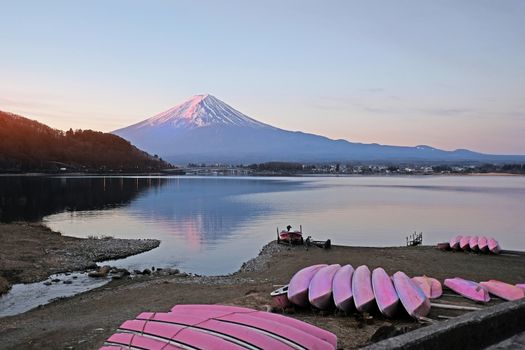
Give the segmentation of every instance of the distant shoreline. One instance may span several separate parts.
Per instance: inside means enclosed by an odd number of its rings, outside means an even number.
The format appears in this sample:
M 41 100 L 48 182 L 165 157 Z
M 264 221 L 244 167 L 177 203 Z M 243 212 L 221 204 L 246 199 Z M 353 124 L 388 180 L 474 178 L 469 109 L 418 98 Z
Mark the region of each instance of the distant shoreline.
M 462 174 L 458 173 L 450 174 L 368 174 L 316 174 L 312 173 L 292 174 L 264 174 L 236 175 L 230 174 L 226 175 L 204 174 L 173 174 L 160 172 L 148 173 L 47 173 L 29 172 L 27 173 L 0 173 L 0 177 L 12 177 L 16 176 L 35 177 L 59 177 L 63 176 L 72 177 L 83 177 L 87 176 L 92 177 L 110 177 L 133 176 L 151 176 L 166 177 L 170 176 L 193 177 L 243 177 L 247 178 L 252 177 L 330 177 L 433 177 L 453 177 L 476 176 L 482 177 L 503 176 L 525 176 L 525 174 L 505 173 L 468 173 Z

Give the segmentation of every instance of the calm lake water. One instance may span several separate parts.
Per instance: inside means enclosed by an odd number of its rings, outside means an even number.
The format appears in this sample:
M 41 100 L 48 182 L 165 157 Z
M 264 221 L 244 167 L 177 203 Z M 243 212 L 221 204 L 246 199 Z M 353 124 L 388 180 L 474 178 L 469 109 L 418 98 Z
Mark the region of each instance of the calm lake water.
M 67 235 L 79 237 L 107 235 L 122 238 L 156 238 L 162 241 L 160 247 L 149 252 L 117 261 L 112 264 L 129 268 L 162 267 L 177 267 L 184 271 L 202 274 L 223 274 L 236 271 L 243 262 L 255 256 L 263 245 L 276 237 L 276 227 L 282 228 L 289 224 L 298 227 L 302 223 L 305 234 L 318 239 L 332 239 L 332 243 L 365 246 L 399 246 L 405 244 L 405 237 L 414 231 L 423 232 L 425 244 L 434 244 L 458 234 L 488 235 L 497 238 L 504 249 L 525 250 L 525 177 L 445 177 L 423 176 L 419 177 L 316 177 L 300 178 L 152 177 L 0 177 L 0 220 L 6 222 L 18 220 L 43 221 L 46 225 Z

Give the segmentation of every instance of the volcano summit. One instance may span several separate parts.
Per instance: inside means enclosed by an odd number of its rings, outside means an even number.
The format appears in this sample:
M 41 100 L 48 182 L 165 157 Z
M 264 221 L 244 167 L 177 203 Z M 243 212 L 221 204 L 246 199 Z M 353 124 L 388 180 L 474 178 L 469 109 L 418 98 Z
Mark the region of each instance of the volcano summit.
M 168 110 L 136 124 L 112 132 L 126 139 L 138 147 L 174 163 L 181 164 L 192 162 L 219 163 L 245 163 L 273 161 L 320 162 L 331 161 L 394 162 L 418 162 L 422 161 L 435 162 L 481 162 L 488 161 L 497 162 L 525 160 L 525 156 L 504 156 L 483 154 L 465 150 L 446 151 L 423 145 L 412 147 L 356 143 L 343 140 L 334 140 L 318 135 L 281 129 L 261 122 L 249 117 L 213 96 L 207 95 L 198 95 Z

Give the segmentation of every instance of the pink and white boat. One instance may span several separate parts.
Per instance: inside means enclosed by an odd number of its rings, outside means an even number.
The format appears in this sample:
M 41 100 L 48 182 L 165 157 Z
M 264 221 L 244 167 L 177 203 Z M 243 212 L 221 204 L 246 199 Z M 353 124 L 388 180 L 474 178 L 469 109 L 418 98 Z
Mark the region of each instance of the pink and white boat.
M 166 313 L 142 313 L 136 318 L 141 320 L 170 323 L 187 326 L 193 328 L 208 328 L 212 327 L 209 323 L 216 322 L 213 326 L 215 328 L 214 335 L 217 333 L 230 334 L 232 327 L 239 328 L 256 331 L 261 334 L 279 341 L 295 349 L 336 349 L 333 345 L 324 340 L 297 328 L 286 324 L 252 316 L 246 313 L 229 313 L 222 311 L 211 310 L 207 313 L 203 312 L 189 314 L 179 311 L 176 313 L 172 312 Z M 229 325 L 230 329 L 222 328 Z M 273 348 L 271 347 L 261 347 L 264 348 Z
M 380 311 L 387 317 L 393 317 L 398 308 L 399 302 L 399 298 L 397 294 L 396 290 L 393 284 L 392 280 L 383 268 L 379 267 L 372 271 L 372 278 L 371 276 L 373 290 L 376 301 Z
M 516 288 L 517 287 L 521 289 L 525 292 L 525 283 L 521 284 L 516 284 Z
M 469 244 L 471 236 L 462 236 L 461 240 L 460 238 L 460 243 L 459 245 L 461 250 L 466 250 L 470 248 Z
M 207 333 L 202 330 L 190 328 L 184 325 L 178 325 L 169 323 L 155 322 L 150 322 L 146 320 L 128 320 L 123 323 L 116 332 L 124 332 L 138 336 L 144 336 L 162 343 L 167 344 L 174 345 L 178 348 L 194 347 L 200 349 L 226 349 L 239 350 L 246 349 L 246 344 L 235 339 L 218 337 L 212 334 Z
M 366 265 L 361 265 L 355 269 L 352 278 L 352 292 L 356 309 L 360 312 L 369 312 L 374 306 L 375 297 L 373 291 L 371 279 L 371 273 L 369 269 Z
M 501 251 L 498 241 L 497 241 L 493 238 L 489 238 L 488 241 L 488 247 L 490 251 L 491 252 L 495 254 L 499 254 Z
M 354 304 L 352 290 L 352 277 L 354 272 L 354 268 L 349 264 L 343 266 L 338 270 L 334 276 L 332 289 L 333 291 L 333 299 L 335 304 L 337 308 L 343 311 L 348 312 L 354 308 Z
M 300 321 L 294 318 L 284 316 L 279 314 L 256 310 L 243 307 L 223 305 L 211 304 L 180 304 L 173 307 L 171 311 L 175 313 L 181 313 L 204 314 L 208 315 L 212 312 L 226 313 L 247 313 L 253 317 L 258 317 L 278 323 L 283 323 L 292 327 L 294 327 L 326 341 L 336 347 L 337 347 L 337 338 L 334 334 L 323 329 L 312 325 L 308 323 Z
M 308 290 L 310 282 L 313 277 L 320 268 L 328 266 L 327 264 L 319 264 L 304 268 L 295 273 L 290 282 L 288 286 L 288 299 L 293 303 L 299 306 L 306 307 L 309 305 L 308 294 Z
M 491 280 L 479 283 L 481 286 L 488 290 L 489 293 L 508 301 L 511 301 L 521 299 L 525 297 L 524 291 L 520 288 L 511 284 L 510 284 L 496 280 Z
M 334 277 L 337 272 L 341 267 L 339 264 L 333 264 L 328 266 L 320 268 L 317 272 L 313 277 L 310 282 L 308 292 L 308 297 L 311 304 L 315 307 L 322 310 L 330 307 L 333 301 L 332 296 L 333 281 Z
M 444 285 L 452 290 L 457 293 L 467 298 L 477 302 L 486 302 L 490 301 L 490 297 L 488 291 L 483 287 L 476 282 L 457 277 L 449 279 L 445 279 Z
M 404 272 L 398 271 L 392 277 L 396 291 L 403 306 L 409 315 L 417 319 L 426 316 L 430 310 L 430 302 L 429 300 L 419 286 L 408 277 Z
M 449 244 L 450 248 L 454 250 L 458 250 L 459 249 L 460 241 L 462 237 L 462 236 L 459 235 L 455 237 L 450 239 Z
M 437 279 L 429 277 L 424 275 L 425 276 L 418 276 L 411 278 L 422 290 L 429 299 L 435 299 L 441 297 L 442 293 L 442 288 L 441 284 Z
M 477 236 L 472 236 L 469 241 L 469 246 L 470 250 L 474 251 L 478 251 L 479 249 L 478 245 L 478 241 L 479 237 Z
M 478 239 L 478 247 L 481 252 L 487 252 L 489 251 L 488 246 L 488 242 L 486 237 L 484 236 L 483 236 Z
M 139 334 L 123 333 L 115 333 L 108 338 L 105 344 L 111 346 L 116 346 L 117 348 L 134 349 L 162 350 L 180 350 L 185 348 L 181 347 L 171 344 L 168 342 L 150 338 Z

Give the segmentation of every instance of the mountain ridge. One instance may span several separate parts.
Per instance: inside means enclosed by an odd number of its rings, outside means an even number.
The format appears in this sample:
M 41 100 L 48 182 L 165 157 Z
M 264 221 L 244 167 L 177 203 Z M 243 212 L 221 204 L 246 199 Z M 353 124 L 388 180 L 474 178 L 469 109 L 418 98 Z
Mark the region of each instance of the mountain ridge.
M 369 144 L 353 142 L 343 139 L 334 140 L 324 136 L 298 131 L 291 131 L 278 128 L 249 117 L 213 96 L 208 94 L 194 96 L 185 102 L 138 123 L 113 131 L 113 133 L 128 140 L 140 148 L 159 155 L 173 163 L 202 162 L 209 163 L 236 162 L 294 161 L 305 162 L 343 161 L 380 162 L 421 162 L 428 161 L 451 162 L 482 162 L 525 161 L 525 156 L 492 155 L 461 149 L 446 151 L 426 145 L 411 146 L 392 146 L 373 143 Z

